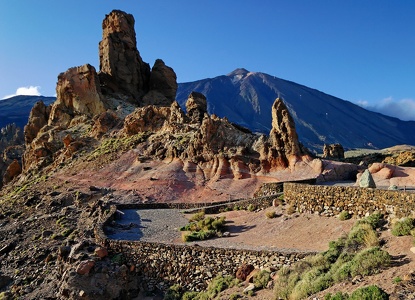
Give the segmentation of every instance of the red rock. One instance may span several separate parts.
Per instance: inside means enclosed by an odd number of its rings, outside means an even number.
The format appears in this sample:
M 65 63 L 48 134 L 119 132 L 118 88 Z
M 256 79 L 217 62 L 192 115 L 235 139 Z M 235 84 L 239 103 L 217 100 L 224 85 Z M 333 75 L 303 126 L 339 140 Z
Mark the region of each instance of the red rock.
M 108 252 L 106 248 L 102 247 L 97 247 L 99 248 L 96 248 L 94 252 L 95 252 L 95 256 L 96 254 L 99 258 L 103 258 L 107 256 L 108 256 Z
M 81 261 L 76 270 L 77 273 L 81 275 L 85 275 L 90 273 L 91 269 L 95 266 L 95 261 L 91 260 L 84 260 L 86 261 Z

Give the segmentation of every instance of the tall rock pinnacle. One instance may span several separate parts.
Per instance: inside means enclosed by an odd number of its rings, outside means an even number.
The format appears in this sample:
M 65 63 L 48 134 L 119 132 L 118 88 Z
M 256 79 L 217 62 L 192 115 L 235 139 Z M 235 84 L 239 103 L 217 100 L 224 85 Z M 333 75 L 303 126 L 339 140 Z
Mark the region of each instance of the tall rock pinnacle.
M 114 10 L 106 16 L 102 23 L 103 33 L 102 41 L 99 44 L 100 72 L 100 79 L 103 86 L 103 91 L 118 92 L 129 95 L 132 103 L 139 103 L 142 97 L 148 92 L 150 73 L 150 66 L 142 60 L 136 45 L 136 36 L 134 28 L 135 21 L 133 16 L 122 11 Z

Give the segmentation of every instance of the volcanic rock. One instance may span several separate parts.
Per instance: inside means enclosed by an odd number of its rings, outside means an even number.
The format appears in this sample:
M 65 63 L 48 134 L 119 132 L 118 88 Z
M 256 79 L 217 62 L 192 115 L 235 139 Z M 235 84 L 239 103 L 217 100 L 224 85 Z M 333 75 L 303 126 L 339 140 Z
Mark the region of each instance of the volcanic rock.
M 82 66 L 71 68 L 58 76 L 58 81 L 56 89 L 57 93 L 57 99 L 52 106 L 50 117 L 48 121 L 48 125 L 56 125 L 64 127 L 68 127 L 75 116 L 80 115 L 85 115 L 89 117 L 99 114 L 105 111 L 106 109 L 103 96 L 102 96 L 98 77 L 94 67 L 88 64 Z
M 193 123 L 201 123 L 205 114 L 206 112 L 207 114 L 207 103 L 206 98 L 203 94 L 196 92 L 192 92 L 189 96 L 187 101 L 186 104 L 186 109 L 188 117 L 190 118 Z
M 114 10 L 106 16 L 102 23 L 103 33 L 102 40 L 99 44 L 100 74 L 101 81 L 105 93 L 118 92 L 128 95 L 132 103 L 140 104 L 143 96 L 148 92 L 148 88 L 150 75 L 150 66 L 143 61 L 136 46 L 136 35 L 134 27 L 135 21 L 133 16 L 122 11 Z
M 145 95 L 142 101 L 142 105 L 170 106 L 175 100 L 176 93 L 178 85 L 177 84 L 177 77 L 173 69 L 165 65 L 165 64 L 161 59 L 157 59 L 151 71 L 149 86 L 150 91 Z
M 236 278 L 244 282 L 249 275 L 255 268 L 253 265 L 249 264 L 242 264 L 238 269 L 235 276 L 236 276 Z
M 22 170 L 21 166 L 17 160 L 15 159 L 7 168 L 4 174 L 3 179 L 3 183 L 6 184 L 13 180 L 14 178 L 20 174 L 21 174 Z
M 84 260 L 86 261 L 81 261 L 78 266 L 76 270 L 77 273 L 81 275 L 85 275 L 90 273 L 91 269 L 95 266 L 95 261 L 91 260 Z
M 30 144 L 37 135 L 43 126 L 47 125 L 50 113 L 50 107 L 45 105 L 41 100 L 35 104 L 30 113 L 28 122 L 24 129 L 24 136 L 26 144 Z
M 323 151 L 323 158 L 330 159 L 339 160 L 344 159 L 344 150 L 342 145 L 340 144 L 324 144 Z
M 359 186 L 365 188 L 376 188 L 376 185 L 370 172 L 368 171 L 370 170 L 365 170 L 361 176 L 359 180 Z

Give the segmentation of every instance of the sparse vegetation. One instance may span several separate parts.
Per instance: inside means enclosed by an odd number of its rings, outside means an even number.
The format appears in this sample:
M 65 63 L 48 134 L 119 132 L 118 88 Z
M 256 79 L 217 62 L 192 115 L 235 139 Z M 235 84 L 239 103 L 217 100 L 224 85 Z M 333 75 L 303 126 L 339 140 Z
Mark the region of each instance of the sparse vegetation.
M 277 215 L 276 211 L 267 211 L 265 214 L 267 218 L 272 219 L 276 217 L 277 217 Z
M 196 300 L 212 299 L 216 299 L 216 298 L 220 293 L 226 289 L 234 286 L 238 284 L 238 280 L 231 276 L 222 276 L 220 275 L 215 278 L 212 281 L 208 286 L 207 290 L 202 292 L 196 293 L 198 292 L 185 292 L 182 297 L 181 299 L 191 300 L 192 299 Z M 235 298 L 233 299 L 237 299 L 239 298 Z
M 407 217 L 400 220 L 397 220 L 393 225 L 391 231 L 392 234 L 396 236 L 400 236 L 411 235 L 411 232 L 414 228 L 414 219 L 409 217 Z
M 180 231 L 183 231 L 182 236 L 183 241 L 187 242 L 199 240 L 205 240 L 212 237 L 216 236 L 221 237 L 224 229 L 226 221 L 225 222 L 225 217 L 216 218 L 210 217 L 206 217 L 204 211 L 196 214 L 191 217 L 188 224 L 180 228 Z
M 352 217 L 351 216 L 348 211 L 343 210 L 338 216 L 339 220 L 343 221 L 348 220 Z
M 326 252 L 309 257 L 289 267 L 282 268 L 278 273 L 278 279 L 275 283 L 275 288 L 276 296 L 282 299 L 303 299 L 309 296 L 325 289 L 336 283 L 352 278 L 358 275 L 364 276 L 378 273 L 383 268 L 389 265 L 390 259 L 390 255 L 385 251 L 378 247 L 379 242 L 375 228 L 381 224 L 381 218 L 377 215 L 375 216 L 370 216 L 357 222 L 348 235 L 337 240 L 329 243 L 329 248 Z M 334 295 L 338 298 L 327 298 L 330 299 L 343 299 L 341 295 Z
M 350 296 L 348 294 L 339 292 L 333 295 L 330 294 L 330 293 L 325 296 L 324 300 L 385 300 L 389 299 L 389 298 L 388 294 L 378 287 L 373 285 L 371 286 L 363 287 L 355 290 Z
M 295 213 L 296 211 L 296 209 L 294 205 L 290 204 L 287 209 L 287 211 L 286 211 L 288 215 L 291 215 Z
M 259 273 L 255 274 L 254 279 L 253 277 L 253 282 L 256 288 L 261 289 L 266 288 L 268 283 L 270 280 L 270 272 L 266 270 L 261 270 Z
M 256 210 L 256 206 L 252 204 L 249 204 L 247 208 L 248 211 L 252 212 Z

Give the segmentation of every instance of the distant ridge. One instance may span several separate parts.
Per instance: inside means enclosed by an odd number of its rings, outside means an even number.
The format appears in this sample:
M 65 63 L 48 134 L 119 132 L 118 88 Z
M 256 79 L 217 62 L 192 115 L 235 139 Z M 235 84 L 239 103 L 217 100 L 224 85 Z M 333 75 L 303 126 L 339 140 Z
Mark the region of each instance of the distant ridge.
M 11 123 L 16 123 L 17 126 L 23 129 L 27 122 L 31 110 L 34 104 L 39 101 L 43 101 L 47 106 L 56 100 L 56 97 L 34 96 L 30 96 L 20 95 L 5 99 L 0 101 L 0 129 Z
M 367 110 L 357 105 L 302 85 L 260 72 L 250 72 L 242 67 L 228 74 L 201 80 L 179 84 L 176 99 L 182 107 L 191 91 L 196 91 L 205 95 L 208 103 L 208 111 L 222 117 L 226 116 L 229 120 L 246 127 L 253 131 L 268 134 L 271 127 L 271 106 L 276 97 L 282 97 L 294 119 L 300 140 L 306 147 L 319 151 L 325 143 L 340 143 L 346 148 L 384 148 L 399 144 L 406 144 L 415 145 L 415 121 L 404 121 Z

